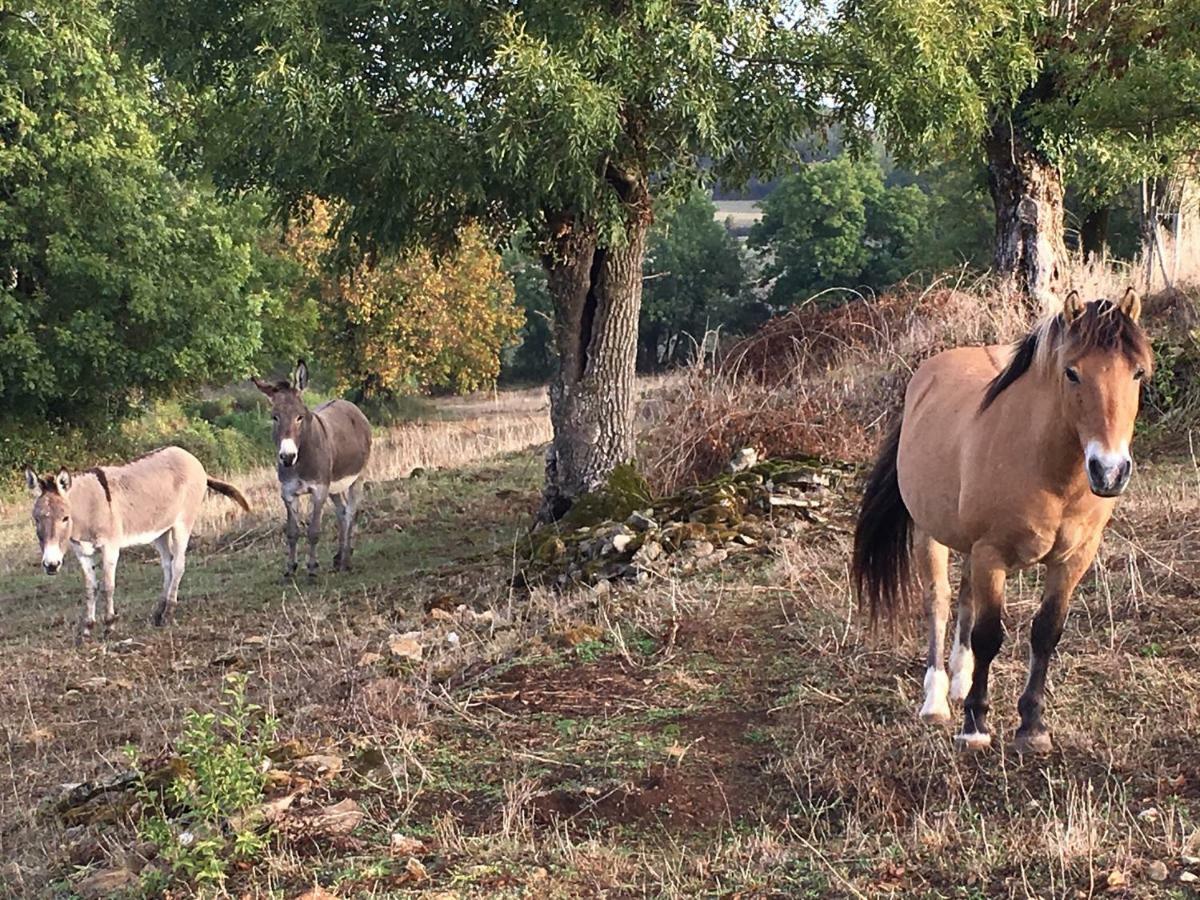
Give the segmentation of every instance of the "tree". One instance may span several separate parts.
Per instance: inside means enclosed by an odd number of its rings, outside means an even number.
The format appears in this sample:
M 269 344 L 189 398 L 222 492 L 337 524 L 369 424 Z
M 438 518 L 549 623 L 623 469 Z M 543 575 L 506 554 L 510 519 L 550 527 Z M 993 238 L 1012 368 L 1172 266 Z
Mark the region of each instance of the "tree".
M 175 180 L 160 162 L 161 148 L 152 128 L 152 108 L 144 72 L 123 62 L 113 48 L 110 19 L 97 4 L 52 1 L 0 9 L 0 54 L 5 74 L 0 86 L 0 402 L 9 423 L 53 421 L 73 425 L 104 425 L 126 414 L 138 399 L 171 393 L 208 380 L 243 374 L 263 348 L 262 317 L 276 311 L 286 288 L 272 280 L 288 273 L 266 266 L 258 228 L 262 210 L 248 199 L 221 205 L 208 190 Z
M 763 218 L 751 231 L 750 245 L 765 255 L 764 277 L 772 280 L 770 299 L 776 307 L 785 307 L 832 287 L 879 290 L 910 274 L 915 268 L 917 251 L 927 233 L 929 202 L 918 186 L 884 187 L 880 166 L 874 161 L 854 161 L 846 156 L 831 161 L 807 164 L 783 179 L 777 189 L 762 202 Z
M 195 100 L 194 153 L 226 188 L 264 185 L 290 206 L 313 194 L 345 203 L 345 215 L 335 224 L 343 246 L 395 246 L 449 240 L 463 221 L 525 227 L 544 266 L 555 309 L 555 341 L 559 366 L 550 390 L 554 440 L 548 458 L 543 519 L 562 515 L 578 495 L 601 486 L 615 466 L 633 456 L 634 368 L 643 258 L 655 200 L 683 197 L 703 174 L 735 181 L 770 167 L 819 116 L 817 74 L 806 12 L 785 17 L 776 2 L 661 0 L 597 3 L 526 0 L 505 4 L 292 0 L 266 5 L 240 0 L 126 0 L 127 31 L 136 46 L 160 60 L 162 84 L 183 84 Z
M 517 304 L 524 313 L 524 322 L 516 339 L 502 356 L 501 380 L 512 382 L 546 382 L 554 376 L 557 365 L 553 334 L 554 324 L 554 305 L 548 290 L 545 269 L 524 249 L 518 237 L 504 250 L 503 261 L 505 271 L 512 280 Z
M 845 74 L 841 96 L 846 112 L 861 125 L 881 128 L 890 147 L 911 162 L 953 154 L 985 157 L 995 212 L 994 268 L 1018 290 L 1046 302 L 1058 281 L 1064 254 L 1063 180 L 1077 169 L 1114 185 L 1161 170 L 1186 146 L 1194 146 L 1200 114 L 1194 89 L 1199 71 L 1194 36 L 1199 13 L 1193 0 L 1109 0 L 1088 5 L 1047 3 L 1043 0 L 959 0 L 933 5 L 887 0 L 843 0 L 833 31 Z
M 650 372 L 685 360 L 697 342 L 703 341 L 706 332 L 721 326 L 739 326 L 742 311 L 738 302 L 745 286 L 742 258 L 739 246 L 726 229 L 714 219 L 716 208 L 705 192 L 696 189 L 685 201 L 660 219 L 651 231 L 645 263 L 644 293 L 639 330 L 639 368 Z
M 501 259 L 476 227 L 465 229 L 453 251 L 437 259 L 427 250 L 413 250 L 398 256 L 385 254 L 333 272 L 328 267 L 332 245 L 329 235 L 330 212 L 326 204 L 316 200 L 305 224 L 293 228 L 286 242 L 315 287 L 320 311 L 316 340 L 322 359 L 334 367 L 341 387 L 354 391 L 359 398 L 394 395 L 421 389 L 442 389 L 463 393 L 494 385 L 500 371 L 500 353 L 513 339 L 522 324 L 523 314 L 514 304 L 513 284 L 502 268 Z

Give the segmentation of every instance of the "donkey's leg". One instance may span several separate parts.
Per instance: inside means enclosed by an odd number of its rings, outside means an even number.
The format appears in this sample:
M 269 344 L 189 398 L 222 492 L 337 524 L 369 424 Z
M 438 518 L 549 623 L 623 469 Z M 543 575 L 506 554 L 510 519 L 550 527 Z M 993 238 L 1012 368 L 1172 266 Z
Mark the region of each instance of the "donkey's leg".
M 101 549 L 102 579 L 102 586 L 105 602 L 106 615 L 105 622 L 106 630 L 116 621 L 115 602 L 115 575 L 120 553 L 119 548 L 106 546 Z
M 948 699 L 949 680 L 944 667 L 944 651 L 945 633 L 949 610 L 950 587 L 948 577 L 949 549 L 921 532 L 914 535 L 913 554 L 919 580 L 922 587 L 927 625 L 929 630 L 927 668 L 924 680 L 924 702 L 919 712 L 920 718 L 927 723 L 937 725 L 950 724 L 951 717 Z
M 338 541 L 338 548 L 333 559 L 334 571 L 342 571 L 349 568 L 348 538 L 348 491 L 341 493 L 331 493 L 329 497 L 334 506 L 337 521 Z
M 311 512 L 307 531 L 308 547 L 307 572 L 310 577 L 315 577 L 319 567 L 316 550 L 316 546 L 319 539 L 324 505 L 328 496 L 328 491 L 327 487 L 313 487 L 311 494 Z
M 163 575 L 163 585 L 161 594 L 152 615 L 152 623 L 159 626 L 164 622 L 166 614 L 172 576 L 172 553 L 170 532 L 166 532 L 154 541 L 154 545 L 158 551 Z
M 339 523 L 339 540 L 340 544 L 335 563 L 340 563 L 341 571 L 349 571 L 353 548 L 353 537 L 357 508 L 361 498 L 362 483 L 361 478 L 351 484 L 341 496 L 341 505 L 338 509 Z M 335 497 L 335 507 L 338 501 Z
M 190 537 L 190 531 L 183 525 L 177 525 L 170 531 L 172 556 L 171 562 L 170 579 L 164 603 L 161 607 L 161 615 L 156 611 L 154 622 L 155 626 L 162 626 L 168 624 L 172 618 L 177 601 L 178 589 L 186 567 L 186 553 Z
M 975 658 L 971 688 L 964 702 L 964 723 L 962 732 L 955 741 L 965 749 L 983 749 L 991 745 L 991 736 L 987 726 L 988 700 L 988 681 L 990 666 L 1004 641 L 1002 618 L 1006 570 L 999 555 L 989 547 L 977 545 L 972 549 L 971 566 L 971 588 L 976 618 L 971 633 L 971 647 Z
M 95 561 L 93 556 L 77 552 L 76 556 L 83 572 L 85 584 L 85 610 L 79 626 L 80 639 L 90 637 L 95 623 L 96 594 L 97 582 L 95 571 Z
M 1027 683 L 1018 703 L 1021 722 L 1016 734 L 1014 747 L 1020 753 L 1046 753 L 1052 748 L 1049 732 L 1043 722 L 1045 681 L 1050 657 L 1061 637 L 1071 594 L 1094 557 L 1096 546 L 1091 546 L 1066 561 L 1048 566 L 1041 606 L 1033 621 L 1030 634 L 1030 659 Z
M 975 614 L 971 584 L 971 571 L 969 556 L 963 558 L 962 571 L 958 601 L 958 613 L 949 665 L 951 681 L 950 698 L 958 703 L 964 701 L 969 691 L 973 679 L 974 661 L 970 638 L 974 623 Z
M 287 545 L 287 560 L 285 566 L 284 579 L 289 578 L 294 575 L 297 568 L 297 545 L 300 532 L 299 520 L 298 497 L 294 494 L 285 491 L 282 496 L 286 511 L 286 520 L 284 529 Z

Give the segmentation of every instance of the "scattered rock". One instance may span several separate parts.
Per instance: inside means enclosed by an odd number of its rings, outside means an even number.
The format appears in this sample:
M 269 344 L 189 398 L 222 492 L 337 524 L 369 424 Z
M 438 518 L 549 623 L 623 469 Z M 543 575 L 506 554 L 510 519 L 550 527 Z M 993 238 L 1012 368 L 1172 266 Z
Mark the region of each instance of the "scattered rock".
M 113 869 L 103 869 L 92 873 L 75 883 L 74 888 L 76 893 L 84 900 L 90 900 L 112 896 L 123 892 L 134 884 L 137 876 L 128 868 L 115 868 Z
M 406 881 L 420 881 L 425 880 L 428 876 L 426 868 L 420 861 L 414 857 L 410 857 L 407 862 L 405 869 Z
M 416 838 L 397 832 L 391 834 L 389 844 L 390 849 L 393 854 L 399 856 L 413 856 L 421 854 L 425 851 L 425 846 L 423 842 Z
M 333 779 L 342 769 L 345 762 L 340 757 L 326 754 L 312 754 L 295 760 L 293 767 L 295 771 L 307 776 L 323 780 Z
M 1198 876 L 1194 873 L 1190 871 L 1185 871 L 1180 874 L 1179 878 L 1180 882 L 1190 884 L 1200 881 L 1200 876 Z
M 430 618 L 434 621 L 444 621 L 451 622 L 456 620 L 456 616 L 453 612 L 437 607 L 429 611 Z
M 420 631 L 413 631 L 400 635 L 392 634 L 388 640 L 389 652 L 393 658 L 417 662 L 423 661 L 423 647 L 419 640 L 422 634 Z
M 1152 881 L 1159 882 L 1165 881 L 1168 877 L 1169 873 L 1167 865 L 1162 860 L 1153 860 L 1147 868 L 1147 875 Z
M 613 550 L 618 553 L 624 553 L 628 546 L 632 543 L 634 539 L 633 535 L 621 533 L 613 536 L 611 544 Z
M 625 524 L 636 532 L 641 533 L 657 529 L 659 524 L 650 516 L 652 511 L 648 510 L 644 512 L 640 511 L 635 511 L 626 519 Z
M 758 462 L 758 453 L 756 449 L 752 448 L 742 448 L 736 452 L 727 467 L 730 473 L 738 473 L 749 469 L 755 466 Z
M 1114 889 L 1122 887 L 1126 885 L 1128 880 L 1126 876 L 1121 870 L 1115 870 L 1110 871 L 1106 879 L 1106 884 L 1109 889 Z
M 381 663 L 384 657 L 378 652 L 368 651 L 361 654 L 356 665 L 361 668 L 369 668 Z
M 268 647 L 268 639 L 264 636 L 258 635 L 255 635 L 244 638 L 242 642 L 244 647 L 262 649 Z
M 359 804 L 352 799 L 348 798 L 335 804 L 323 807 L 307 818 L 306 823 L 312 829 L 328 835 L 342 835 L 351 833 L 361 824 L 365 816 L 364 812 Z
M 1180 861 L 1184 866 L 1189 867 L 1200 866 L 1200 857 L 1186 855 L 1180 856 Z

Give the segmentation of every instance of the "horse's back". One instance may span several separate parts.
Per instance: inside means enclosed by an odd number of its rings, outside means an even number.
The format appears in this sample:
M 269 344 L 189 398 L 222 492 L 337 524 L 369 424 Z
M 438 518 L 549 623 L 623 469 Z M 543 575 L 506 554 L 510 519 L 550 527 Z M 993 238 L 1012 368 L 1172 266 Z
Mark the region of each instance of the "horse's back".
M 361 473 L 369 460 L 372 439 L 370 422 L 356 405 L 346 400 L 336 399 L 328 401 L 315 409 L 314 413 L 325 427 L 331 457 L 332 481 L 336 482 Z
M 958 347 L 935 355 L 918 367 L 907 387 L 897 463 L 898 478 L 901 494 L 917 526 L 938 541 L 959 550 L 968 551 L 971 539 L 960 512 L 965 465 L 979 428 L 979 409 L 987 386 L 1006 362 L 1008 347 Z

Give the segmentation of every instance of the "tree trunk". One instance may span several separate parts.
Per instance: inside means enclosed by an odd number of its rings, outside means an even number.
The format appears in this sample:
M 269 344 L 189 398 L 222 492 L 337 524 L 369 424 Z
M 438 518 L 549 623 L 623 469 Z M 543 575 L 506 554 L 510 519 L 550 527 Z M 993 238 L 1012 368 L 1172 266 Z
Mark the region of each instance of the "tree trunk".
M 996 216 L 994 267 L 998 275 L 1012 289 L 1048 311 L 1054 311 L 1053 291 L 1061 277 L 1061 267 L 1066 258 L 1064 239 L 1064 198 L 1061 172 L 1037 151 L 1016 124 L 1006 119 L 995 123 L 984 139 L 988 162 L 988 179 Z
M 556 312 L 555 339 L 561 366 L 550 387 L 553 439 L 546 461 L 546 481 L 539 521 L 554 521 L 566 513 L 579 496 L 602 487 L 615 466 L 634 458 L 634 385 L 638 324 L 642 292 L 642 268 L 650 217 L 649 195 L 644 182 L 622 181 L 619 188 L 627 213 L 624 244 L 617 246 L 599 246 L 596 229 L 571 217 L 559 217 L 550 253 L 543 259 Z
M 1081 247 L 1085 260 L 1104 257 L 1108 244 L 1108 236 L 1111 208 L 1105 206 L 1096 209 L 1090 210 L 1083 220 L 1080 231 Z

